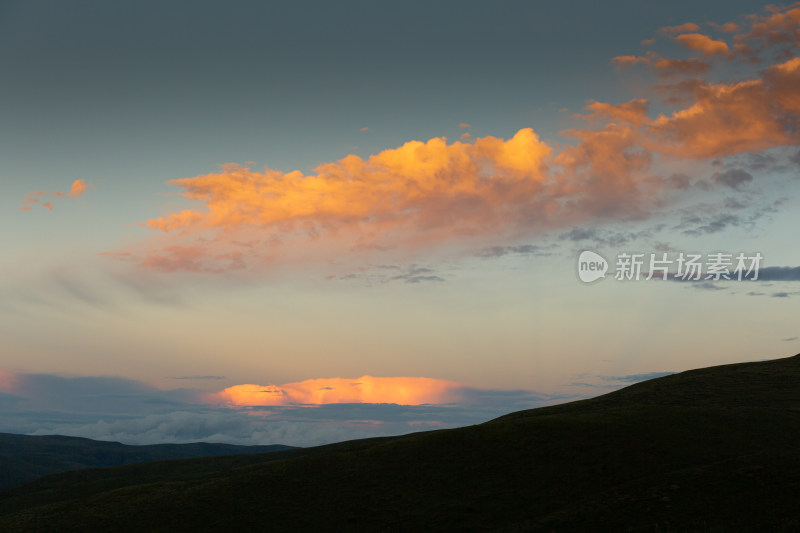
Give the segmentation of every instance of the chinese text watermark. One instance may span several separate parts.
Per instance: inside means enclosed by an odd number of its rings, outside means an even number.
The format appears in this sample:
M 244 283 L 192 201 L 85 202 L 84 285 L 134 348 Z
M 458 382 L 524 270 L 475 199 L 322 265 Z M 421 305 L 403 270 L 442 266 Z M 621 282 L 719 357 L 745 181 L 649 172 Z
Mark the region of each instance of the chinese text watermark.
M 748 254 L 744 252 L 734 253 L 717 252 L 704 255 L 684 252 L 638 253 L 621 252 L 616 256 L 615 269 L 613 275 L 614 279 L 620 281 L 632 281 L 658 279 L 665 280 L 671 279 L 685 281 L 708 280 L 712 281 L 731 280 L 745 280 L 754 281 L 758 280 L 758 272 L 763 257 L 759 252 Z M 578 258 L 578 275 L 581 281 L 589 283 L 605 277 L 610 265 L 601 255 L 591 251 L 583 251 Z

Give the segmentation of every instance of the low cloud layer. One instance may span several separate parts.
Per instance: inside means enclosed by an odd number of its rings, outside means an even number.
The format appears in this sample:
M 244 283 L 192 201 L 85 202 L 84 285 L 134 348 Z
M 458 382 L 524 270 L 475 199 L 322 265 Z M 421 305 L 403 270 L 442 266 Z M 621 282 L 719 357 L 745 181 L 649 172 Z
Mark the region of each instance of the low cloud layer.
M 523 390 L 493 390 L 470 388 L 456 383 L 426 378 L 372 378 L 365 376 L 356 380 L 309 380 L 279 387 L 234 386 L 215 394 L 193 389 L 162 390 L 139 381 L 112 377 L 69 377 L 46 374 L 22 374 L 0 370 L 0 432 L 35 434 L 61 434 L 136 444 L 201 441 L 240 444 L 280 444 L 307 446 L 358 438 L 403 434 L 422 430 L 454 427 L 483 422 L 510 412 L 564 401 L 567 397 L 541 395 Z M 259 392 L 280 390 L 282 402 L 275 402 L 275 395 Z M 219 376 L 186 376 L 190 379 L 215 378 Z

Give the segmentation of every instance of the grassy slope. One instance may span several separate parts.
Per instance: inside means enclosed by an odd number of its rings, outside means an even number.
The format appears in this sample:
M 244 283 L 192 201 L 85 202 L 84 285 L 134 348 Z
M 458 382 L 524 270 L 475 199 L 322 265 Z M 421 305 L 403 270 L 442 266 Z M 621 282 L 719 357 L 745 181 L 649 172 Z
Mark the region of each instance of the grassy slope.
M 291 447 L 278 445 L 270 446 L 235 446 L 226 444 L 208 443 L 170 444 L 136 446 L 126 445 L 116 442 L 97 441 L 89 439 L 56 435 L 42 436 L 34 436 L 0 433 L 0 488 L 6 487 L 51 474 L 85 468 L 109 466 L 173 459 L 241 454 L 262 453 L 285 450 Z
M 800 523 L 800 355 L 792 358 L 701 369 L 649 381 L 591 400 L 516 413 L 476 426 L 387 439 L 375 439 L 259 456 L 177 461 L 80 472 L 51 477 L 11 489 L 0 502 L 0 530 L 195 530 L 270 529 L 278 531 L 420 531 L 433 530 L 484 531 L 797 531 Z

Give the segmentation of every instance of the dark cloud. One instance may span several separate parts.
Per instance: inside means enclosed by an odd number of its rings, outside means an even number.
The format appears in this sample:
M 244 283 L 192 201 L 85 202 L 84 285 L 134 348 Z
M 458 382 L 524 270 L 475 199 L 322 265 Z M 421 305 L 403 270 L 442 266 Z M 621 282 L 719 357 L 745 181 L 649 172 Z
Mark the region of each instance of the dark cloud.
M 722 277 L 718 280 L 706 280 L 708 274 L 704 272 L 699 279 L 695 279 L 679 277 L 673 272 L 668 276 L 668 280 L 684 283 L 693 288 L 708 290 L 722 290 L 726 288 L 720 285 L 729 282 L 745 282 L 750 283 L 754 282 L 793 281 L 800 281 L 800 267 L 760 267 L 756 273 L 755 269 L 749 273 L 745 270 L 742 271 L 742 276 L 741 281 L 731 268 L 729 280 Z M 775 297 L 787 297 L 794 293 L 784 292 L 776 292 L 771 295 Z M 763 296 L 767 293 L 755 291 L 749 291 L 746 295 L 753 296 Z M 654 276 L 655 279 L 661 280 L 660 276 Z M 748 259 L 745 269 L 749 267 L 749 261 Z M 753 279 L 757 274 L 757 279 Z
M 369 265 L 358 269 L 358 271 L 340 275 L 331 275 L 326 278 L 330 280 L 349 281 L 359 281 L 370 285 L 374 283 L 387 283 L 397 281 L 413 284 L 432 282 L 437 283 L 446 281 L 445 277 L 433 269 L 427 267 L 416 265 L 405 266 L 401 265 Z
M 618 376 L 598 376 L 602 379 L 608 381 L 615 381 L 625 383 L 635 383 L 674 374 L 676 372 L 651 372 L 649 373 L 637 374 Z
M 12 393 L 20 397 L 17 408 L 26 410 L 49 409 L 79 413 L 94 413 L 100 410 L 111 413 L 145 413 L 156 412 L 166 407 L 171 408 L 182 405 L 188 405 L 198 400 L 201 392 L 185 389 L 161 390 L 139 381 L 114 377 L 69 377 L 47 374 L 15 374 L 13 389 Z
M 567 232 L 562 233 L 558 238 L 574 241 L 584 241 L 591 240 L 595 241 L 600 239 L 599 230 L 595 228 L 578 228 L 576 227 Z
M 413 266 L 413 265 L 404 272 L 396 275 L 389 278 L 388 281 L 400 281 L 413 284 L 427 282 L 443 282 L 446 280 L 435 273 L 435 271 L 429 268 Z
M 760 269 L 758 273 L 758 281 L 800 281 L 800 266 L 796 267 L 779 267 L 765 267 Z
M 799 337 L 796 336 L 792 337 L 781 339 L 783 341 L 788 342 L 798 340 L 798 338 Z
M 688 175 L 681 173 L 674 173 L 669 176 L 666 181 L 672 187 L 678 189 L 688 189 L 691 185 L 691 179 Z
M 548 256 L 552 255 L 552 245 L 547 246 L 526 244 L 527 245 L 507 246 L 494 246 L 485 249 L 476 254 L 478 257 L 487 258 L 496 258 L 508 255 L 541 256 Z
M 680 221 L 670 229 L 691 236 L 699 236 L 716 233 L 735 227 L 749 230 L 754 228 L 756 223 L 762 218 L 777 212 L 779 207 L 788 200 L 784 197 L 765 202 L 758 202 L 750 198 L 746 200 L 740 197 L 738 198 L 725 198 L 712 203 L 701 203 L 675 211 Z
M 717 214 L 708 217 L 694 216 L 686 218 L 677 229 L 687 225 L 692 226 L 687 229 L 682 230 L 683 233 L 690 236 L 697 236 L 721 232 L 731 226 L 739 226 L 743 223 L 741 217 L 730 214 Z
M 751 173 L 755 172 L 761 175 L 773 173 L 785 172 L 800 161 L 800 152 L 792 152 L 786 148 L 779 148 L 761 152 L 747 152 L 730 157 L 725 158 L 724 160 L 718 159 L 711 162 L 715 166 L 727 170 L 743 169 Z
M 743 185 L 752 181 L 754 177 L 748 172 L 741 169 L 730 169 L 723 172 L 716 173 L 711 177 L 717 184 L 726 186 L 738 190 Z
M 679 250 L 671 245 L 667 243 L 659 241 L 656 241 L 653 245 L 654 251 L 659 252 L 665 253 L 679 252 Z
M 652 227 L 637 231 L 632 231 L 609 229 L 603 230 L 592 227 L 576 227 L 566 232 L 561 233 L 557 238 L 561 241 L 569 241 L 585 245 L 590 241 L 594 247 L 619 247 L 636 240 L 644 238 L 650 238 L 656 233 L 660 232 L 665 227 L 662 223 Z
M 774 298 L 787 298 L 791 295 L 787 292 L 776 292 L 771 295 Z
M 736 199 L 732 198 L 726 198 L 723 202 L 723 206 L 727 209 L 743 209 L 749 206 Z
M 675 374 L 675 372 L 652 372 L 648 373 L 615 376 L 583 374 L 574 375 L 585 381 L 577 381 L 569 383 L 570 386 L 603 389 L 615 389 L 631 384 Z
M 225 379 L 225 376 L 219 376 L 208 375 L 204 376 L 170 376 L 166 379 L 181 380 L 220 380 Z
M 713 291 L 724 290 L 724 287 L 721 287 L 715 283 L 710 281 L 701 280 L 691 282 L 688 286 L 692 288 L 709 291 Z M 683 281 L 692 281 L 690 280 L 680 280 Z M 681 278 L 674 278 L 679 280 Z

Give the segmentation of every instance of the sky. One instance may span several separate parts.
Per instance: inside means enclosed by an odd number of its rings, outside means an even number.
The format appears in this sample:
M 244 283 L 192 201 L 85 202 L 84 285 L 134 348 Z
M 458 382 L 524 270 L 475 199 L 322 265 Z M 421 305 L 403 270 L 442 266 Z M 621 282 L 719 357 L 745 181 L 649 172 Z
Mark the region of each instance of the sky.
M 139 444 L 195 441 L 303 445 L 479 423 L 512 411 L 598 395 L 644 379 L 698 367 L 790 356 L 800 352 L 800 256 L 795 229 L 800 223 L 800 3 L 767 5 L 751 1 L 473 2 L 37 1 L 0 1 L 0 185 L 0 431 L 35 434 L 59 433 Z

